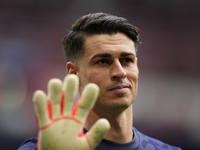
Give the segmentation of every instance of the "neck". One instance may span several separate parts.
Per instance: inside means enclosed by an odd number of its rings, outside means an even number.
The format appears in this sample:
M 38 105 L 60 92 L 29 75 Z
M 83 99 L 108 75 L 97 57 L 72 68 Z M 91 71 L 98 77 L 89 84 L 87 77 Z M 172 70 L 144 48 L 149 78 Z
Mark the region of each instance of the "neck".
M 105 135 L 104 139 L 120 143 L 125 143 L 130 142 L 133 138 L 132 126 L 133 118 L 132 105 L 127 108 L 127 109 L 120 113 L 115 114 L 111 113 L 107 113 L 94 110 L 94 109 L 89 113 L 88 118 L 86 121 L 85 126 L 85 127 L 88 131 L 96 121 L 101 118 L 106 118 L 110 123 L 111 127 L 107 134 Z

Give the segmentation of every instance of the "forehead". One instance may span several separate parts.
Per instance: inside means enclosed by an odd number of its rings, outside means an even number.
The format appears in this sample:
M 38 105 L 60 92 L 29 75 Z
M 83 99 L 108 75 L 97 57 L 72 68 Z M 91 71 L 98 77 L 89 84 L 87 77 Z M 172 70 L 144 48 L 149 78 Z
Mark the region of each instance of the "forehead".
M 124 34 L 122 33 L 117 33 L 112 35 L 106 34 L 104 34 L 88 36 L 85 41 L 85 54 L 88 55 L 92 55 L 98 53 L 104 53 L 117 54 L 123 52 L 131 52 L 136 55 L 135 44 L 131 39 Z

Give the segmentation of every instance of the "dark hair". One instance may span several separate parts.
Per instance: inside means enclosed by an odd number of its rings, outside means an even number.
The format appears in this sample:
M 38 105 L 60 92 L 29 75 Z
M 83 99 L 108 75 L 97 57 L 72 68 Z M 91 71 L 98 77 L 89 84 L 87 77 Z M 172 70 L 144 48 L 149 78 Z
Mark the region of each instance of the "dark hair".
M 136 47 L 136 51 L 137 51 L 139 40 L 139 29 L 128 22 L 127 19 L 120 17 L 115 16 L 105 13 L 92 13 L 94 14 L 90 14 L 83 16 L 79 19 L 73 24 L 72 29 L 63 39 L 63 46 L 65 54 L 66 60 L 67 62 L 71 61 L 75 63 L 78 63 L 84 53 L 84 42 L 87 37 L 88 36 L 96 34 L 115 34 L 119 32 L 125 34 L 134 42 Z

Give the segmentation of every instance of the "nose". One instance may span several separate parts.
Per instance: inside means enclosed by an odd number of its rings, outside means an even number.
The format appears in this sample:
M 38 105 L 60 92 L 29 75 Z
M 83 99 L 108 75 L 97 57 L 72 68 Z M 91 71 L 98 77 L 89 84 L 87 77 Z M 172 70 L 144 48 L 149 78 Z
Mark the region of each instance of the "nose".
M 127 74 L 120 62 L 121 61 L 116 60 L 118 61 L 114 61 L 110 68 L 110 72 L 111 80 L 115 80 L 120 81 L 120 80 L 125 78 L 127 75 Z

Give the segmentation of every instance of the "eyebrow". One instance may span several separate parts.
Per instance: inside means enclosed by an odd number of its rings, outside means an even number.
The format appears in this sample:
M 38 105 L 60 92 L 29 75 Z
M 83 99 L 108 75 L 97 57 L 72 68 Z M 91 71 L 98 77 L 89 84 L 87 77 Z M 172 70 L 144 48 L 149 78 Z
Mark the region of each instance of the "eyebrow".
M 131 52 L 122 52 L 120 56 L 123 57 L 129 56 L 130 55 L 135 57 L 135 54 Z
M 113 56 L 111 54 L 107 53 L 100 53 L 95 55 L 91 58 L 93 59 L 97 57 L 111 58 Z M 130 55 L 135 57 L 135 54 L 131 52 L 123 52 L 120 54 L 121 57 L 125 57 Z
M 95 55 L 91 58 L 93 59 L 97 57 L 100 57 L 111 58 L 111 54 L 107 53 L 100 53 Z

